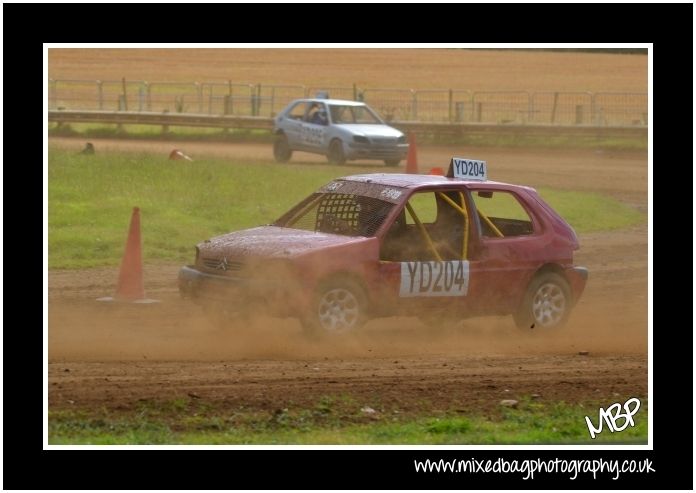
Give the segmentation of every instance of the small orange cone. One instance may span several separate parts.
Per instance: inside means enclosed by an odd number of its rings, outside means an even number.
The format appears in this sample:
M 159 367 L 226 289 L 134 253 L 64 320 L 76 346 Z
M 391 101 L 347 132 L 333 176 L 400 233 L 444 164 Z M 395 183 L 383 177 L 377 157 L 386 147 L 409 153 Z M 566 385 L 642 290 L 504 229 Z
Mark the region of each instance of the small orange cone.
M 184 159 L 189 161 L 193 161 L 192 158 L 185 154 L 181 151 L 177 149 L 173 149 L 170 153 L 169 155 L 169 159 L 172 160 L 179 160 Z
M 143 278 L 140 227 L 140 208 L 134 207 L 133 209 L 125 251 L 120 268 L 116 292 L 114 297 L 99 298 L 98 301 L 121 301 L 139 303 L 152 303 L 158 301 L 146 298 L 144 289 Z
M 406 163 L 406 173 L 411 174 L 418 174 L 417 153 L 415 135 L 411 132 L 408 133 L 409 146 Z
M 443 168 L 439 167 L 434 167 L 430 169 L 429 175 L 431 175 L 444 176 L 444 172 Z

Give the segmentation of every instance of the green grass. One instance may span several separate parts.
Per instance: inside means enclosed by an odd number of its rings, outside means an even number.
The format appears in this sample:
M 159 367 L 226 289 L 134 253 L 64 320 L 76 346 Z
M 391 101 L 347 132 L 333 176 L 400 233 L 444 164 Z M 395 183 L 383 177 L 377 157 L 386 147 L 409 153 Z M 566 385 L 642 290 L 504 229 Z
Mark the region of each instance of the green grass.
M 145 260 L 190 260 L 194 245 L 206 238 L 233 230 L 272 222 L 298 201 L 332 178 L 356 171 L 349 168 L 269 165 L 261 162 L 248 162 L 254 166 L 245 166 L 225 160 L 170 161 L 164 156 L 137 154 L 103 154 L 88 156 L 52 149 L 49 154 L 48 181 L 49 268 L 70 268 L 117 264 L 120 259 L 133 206 L 141 207 L 141 227 Z
M 635 426 L 613 434 L 606 428 L 594 441 L 590 438 L 584 416 L 589 415 L 593 423 L 597 424 L 599 407 L 604 404 L 571 405 L 563 403 L 542 403 L 523 398 L 518 409 L 503 408 L 492 411 L 491 416 L 452 414 L 405 416 L 382 409 L 368 417 L 361 410 L 361 405 L 349 398 L 326 396 L 309 409 L 283 409 L 272 412 L 228 410 L 218 408 L 205 402 L 181 400 L 161 403 L 151 402 L 142 403 L 129 414 L 112 414 L 108 411 L 88 414 L 80 411 L 49 411 L 49 444 L 373 444 L 587 444 L 618 443 L 647 444 L 647 399 L 634 418 Z
M 538 188 L 538 193 L 562 217 L 579 233 L 620 229 L 647 222 L 647 215 L 610 197 L 596 193 L 573 191 L 566 191 L 544 188 Z
M 319 165 L 278 165 L 263 161 L 237 161 L 221 159 L 203 159 L 193 162 L 168 160 L 166 156 L 131 153 L 100 153 L 88 156 L 50 148 L 48 167 L 48 230 L 49 268 L 80 268 L 119 264 L 122 254 L 133 206 L 141 207 L 141 226 L 144 261 L 149 262 L 159 260 L 184 262 L 192 259 L 194 245 L 207 238 L 230 231 L 269 223 L 324 183 L 339 176 L 366 172 L 362 167 Z M 541 195 L 580 232 L 621 228 L 646 221 L 645 215 L 611 198 L 591 193 L 540 189 Z
M 210 128 L 170 126 L 165 132 L 162 126 L 129 124 L 125 125 L 76 123 L 59 125 L 52 122 L 49 126 L 49 136 L 108 138 L 123 138 L 127 139 L 226 142 L 255 142 L 272 143 L 273 137 L 269 130 L 235 129 L 226 130 Z M 418 141 L 421 144 L 479 146 L 484 147 L 568 149 L 589 149 L 647 151 L 647 139 L 630 137 L 565 136 L 505 135 L 496 134 L 486 135 L 474 135 L 466 134 L 458 135 L 430 134 L 418 133 Z
M 114 139 L 143 140 L 226 142 L 250 142 L 273 143 L 273 137 L 269 131 L 253 129 L 230 129 L 172 126 L 165 131 L 162 126 L 131 124 L 122 125 L 112 124 L 91 124 L 85 123 L 59 124 L 51 123 L 49 127 L 49 135 L 59 137 L 110 138 Z

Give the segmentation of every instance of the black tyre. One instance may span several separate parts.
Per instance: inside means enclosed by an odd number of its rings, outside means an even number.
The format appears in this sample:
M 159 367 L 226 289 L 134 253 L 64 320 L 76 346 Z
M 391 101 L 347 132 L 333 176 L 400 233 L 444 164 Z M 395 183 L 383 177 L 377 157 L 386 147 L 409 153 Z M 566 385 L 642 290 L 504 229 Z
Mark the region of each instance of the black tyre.
M 334 164 L 342 165 L 346 162 L 345 153 L 344 155 L 343 145 L 340 139 L 335 139 L 330 142 L 327 157 L 329 163 Z
M 394 167 L 398 166 L 401 161 L 400 159 L 388 159 L 384 160 L 385 165 L 390 167 Z
M 284 134 L 279 134 L 276 138 L 274 142 L 273 151 L 275 160 L 280 163 L 288 162 L 292 155 L 292 151 L 289 146 L 287 138 Z
M 350 279 L 338 278 L 322 283 L 319 287 L 312 301 L 309 311 L 301 321 L 308 334 L 316 335 L 340 334 L 350 332 L 362 326 L 367 321 L 367 297 L 362 287 L 356 282 Z
M 565 278 L 553 272 L 544 272 L 536 276 L 529 285 L 518 311 L 513 315 L 516 325 L 521 329 L 527 329 L 550 330 L 560 328 L 566 323 L 572 307 L 572 298 L 569 285 Z

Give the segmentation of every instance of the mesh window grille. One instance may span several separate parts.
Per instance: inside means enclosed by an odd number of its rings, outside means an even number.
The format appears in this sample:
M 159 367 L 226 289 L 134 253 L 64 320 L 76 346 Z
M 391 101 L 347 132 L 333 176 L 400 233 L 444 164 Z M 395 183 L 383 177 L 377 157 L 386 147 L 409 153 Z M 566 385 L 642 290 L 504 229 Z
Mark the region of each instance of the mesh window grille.
M 391 210 L 394 205 L 378 199 L 350 194 L 326 193 L 318 196 L 310 208 L 294 220 L 290 220 L 287 226 L 298 229 L 351 236 L 373 236 Z

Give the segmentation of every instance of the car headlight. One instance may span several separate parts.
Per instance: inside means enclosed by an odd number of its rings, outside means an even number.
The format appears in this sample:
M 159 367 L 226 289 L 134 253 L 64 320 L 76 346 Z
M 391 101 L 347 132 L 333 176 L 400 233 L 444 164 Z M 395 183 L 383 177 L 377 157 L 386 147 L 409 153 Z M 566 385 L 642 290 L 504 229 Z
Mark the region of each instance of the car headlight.
M 368 138 L 364 136 L 356 135 L 353 138 L 354 142 L 359 143 L 368 144 L 369 142 Z
M 399 137 L 398 136 L 397 143 L 401 144 L 406 143 L 406 136 L 403 135 Z

